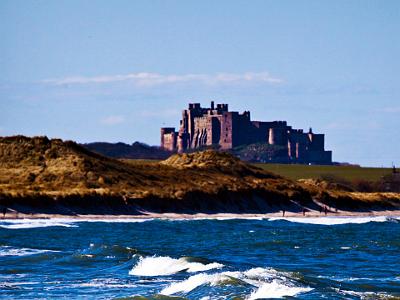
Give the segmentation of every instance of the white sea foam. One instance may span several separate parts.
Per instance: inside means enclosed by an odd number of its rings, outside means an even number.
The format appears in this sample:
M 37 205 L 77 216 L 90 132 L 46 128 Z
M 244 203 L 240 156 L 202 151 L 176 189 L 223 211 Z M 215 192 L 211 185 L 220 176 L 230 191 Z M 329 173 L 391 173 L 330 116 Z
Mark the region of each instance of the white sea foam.
M 119 289 L 126 288 L 132 288 L 137 287 L 137 285 L 132 283 L 128 283 L 122 282 L 117 279 L 113 279 L 108 278 L 110 279 L 94 279 L 88 282 L 79 283 L 73 284 L 71 284 L 71 287 L 88 287 L 109 288 L 113 289 L 117 288 Z
M 223 273 L 211 274 L 200 273 L 192 276 L 185 280 L 180 282 L 176 282 L 171 284 L 167 287 L 163 289 L 160 293 L 164 295 L 172 295 L 181 292 L 187 293 L 200 286 L 205 284 L 216 285 L 220 282 L 231 279 Z
M 42 283 L 40 282 L 33 281 L 25 282 L 10 282 L 4 281 L 6 282 L 0 282 L 0 290 L 5 289 L 3 288 L 10 289 L 16 289 L 20 288 L 22 285 L 24 290 L 32 290 L 35 288 L 30 286 Z
M 64 227 L 79 227 L 76 223 L 83 222 L 87 222 L 91 223 L 95 222 L 112 223 L 139 223 L 154 220 L 150 218 L 140 218 L 142 219 L 134 218 L 98 218 L 100 219 L 92 218 L 50 218 L 48 219 L 12 219 L 0 221 L 0 227 L 10 229 L 24 229 L 46 227 L 51 227 L 55 226 Z
M 256 216 L 237 215 L 233 216 L 231 214 L 227 214 L 225 217 L 222 213 L 217 215 L 202 216 L 198 216 L 194 215 L 194 216 L 189 218 L 183 217 L 173 217 L 175 218 L 168 217 L 164 217 L 160 218 L 160 220 L 169 221 L 173 221 L 177 222 L 182 221 L 193 221 L 214 220 L 220 221 L 239 220 L 261 220 L 265 219 L 264 217 Z
M 333 280 L 341 282 L 363 281 L 383 282 L 390 281 L 400 281 L 400 277 L 376 277 L 372 278 L 366 277 L 347 277 L 333 276 L 329 276 L 319 275 L 318 278 L 321 278 Z
M 9 246 L 0 246 L 0 257 L 5 256 L 25 256 L 32 255 L 49 252 L 60 252 L 58 251 L 49 250 L 45 250 L 26 248 L 17 248 Z
M 137 264 L 129 273 L 130 275 L 143 276 L 162 276 L 174 274 L 182 271 L 191 272 L 200 272 L 224 267 L 222 264 L 216 263 L 203 264 L 199 262 L 190 262 L 186 257 L 176 259 L 169 257 L 141 257 Z
M 55 219 L 18 219 L 2 221 L 0 223 L 0 227 L 10 229 L 27 229 L 32 228 L 49 227 L 53 226 L 68 227 L 77 227 L 76 225 L 72 224 L 74 222 L 69 219 L 53 218 Z
M 301 286 L 297 286 L 291 278 L 293 277 L 293 273 L 279 271 L 272 268 L 253 268 L 243 273 L 244 277 L 240 278 L 242 280 L 254 286 L 259 287 L 247 298 L 250 300 L 256 299 L 271 298 L 280 298 L 288 296 L 294 296 L 300 293 L 308 292 L 313 288 Z
M 269 221 L 284 220 L 297 223 L 313 224 L 322 225 L 330 225 L 353 224 L 362 224 L 372 222 L 383 222 L 390 221 L 391 217 L 381 216 L 375 216 L 373 217 L 304 217 L 306 218 L 300 217 L 278 217 L 268 218 Z
M 381 292 L 359 292 L 348 290 L 344 290 L 337 288 L 333 288 L 336 292 L 345 296 L 349 295 L 358 297 L 361 299 L 395 299 L 395 297 L 387 293 Z
M 237 216 L 233 217 L 229 216 L 219 216 L 217 217 L 211 216 L 209 217 L 181 218 L 161 218 L 158 220 L 171 221 L 186 221 L 209 220 L 217 220 L 221 221 L 230 220 L 270 220 L 268 221 L 285 220 L 291 222 L 324 225 L 333 225 L 348 224 L 352 223 L 357 224 L 361 224 L 371 222 L 388 222 L 392 221 L 396 222 L 400 222 L 400 217 L 396 216 L 355 217 L 308 217 L 304 218 L 300 217 L 275 217 L 267 218 L 251 216 Z M 79 227 L 76 223 L 85 222 L 94 223 L 92 222 L 115 223 L 139 223 L 156 220 L 155 218 L 66 218 L 28 219 L 10 219 L 0 221 L 0 228 L 15 229 L 24 229 L 46 227 Z
M 76 219 L 73 221 L 78 222 L 94 222 L 113 223 L 140 223 L 155 220 L 152 218 L 108 218 L 101 219 L 91 218 L 86 218 L 88 219 L 82 218 L 84 219 Z
M 229 282 L 233 280 L 238 280 L 251 285 L 257 288 L 247 299 L 272 298 L 280 298 L 286 296 L 292 296 L 312 290 L 312 288 L 299 286 L 295 285 L 289 277 L 291 273 L 281 272 L 271 268 L 254 268 L 243 272 L 223 272 L 210 274 L 202 273 L 191 276 L 185 280 L 172 283 L 161 291 L 160 294 L 167 295 L 172 295 L 178 293 L 187 293 L 200 286 L 205 285 L 209 285 L 214 286 Z
M 272 282 L 267 283 L 263 283 L 260 287 L 249 296 L 249 300 L 269 298 L 282 298 L 288 296 L 294 296 L 300 293 L 308 292 L 313 289 L 308 287 L 303 287 L 289 286 L 277 280 L 272 280 Z

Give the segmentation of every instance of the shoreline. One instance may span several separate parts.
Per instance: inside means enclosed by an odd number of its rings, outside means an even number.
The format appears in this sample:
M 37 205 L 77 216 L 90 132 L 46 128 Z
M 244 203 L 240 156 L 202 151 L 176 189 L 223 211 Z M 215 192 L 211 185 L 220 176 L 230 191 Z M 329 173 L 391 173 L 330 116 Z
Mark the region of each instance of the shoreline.
M 17 212 L 6 213 L 6 217 L 0 216 L 0 221 L 12 220 L 35 219 L 60 219 L 83 220 L 137 220 L 151 220 L 156 219 L 161 220 L 165 219 L 178 220 L 192 220 L 213 219 L 217 220 L 230 219 L 253 219 L 276 218 L 308 218 L 331 217 L 350 217 L 376 217 L 380 216 L 393 217 L 400 217 L 400 210 L 383 210 L 381 211 L 370 211 L 366 212 L 348 211 L 341 211 L 333 212 L 331 211 L 326 214 L 324 212 L 314 211 L 308 211 L 304 216 L 302 212 L 285 212 L 284 216 L 282 212 L 266 213 L 261 214 L 253 213 L 215 213 L 211 214 L 201 213 L 192 214 L 178 213 L 164 213 L 144 212 L 141 214 L 130 215 L 122 214 L 80 214 L 72 215 L 62 214 L 36 213 L 28 214 Z

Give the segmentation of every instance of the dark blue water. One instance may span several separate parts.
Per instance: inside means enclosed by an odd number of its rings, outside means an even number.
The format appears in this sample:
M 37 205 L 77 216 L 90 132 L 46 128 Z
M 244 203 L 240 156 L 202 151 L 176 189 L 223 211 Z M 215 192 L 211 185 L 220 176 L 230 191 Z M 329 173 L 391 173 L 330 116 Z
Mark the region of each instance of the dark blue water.
M 175 299 L 179 297 L 186 299 L 259 299 L 263 298 L 334 299 L 376 299 L 400 296 L 400 224 L 397 218 L 378 217 L 347 219 L 334 218 L 304 219 L 299 223 L 296 219 L 282 220 L 277 219 L 251 220 L 236 219 L 226 220 L 197 220 L 187 221 L 153 220 L 142 222 L 74 222 L 66 220 L 36 220 L 0 221 L 0 299 L 50 299 L 59 298 L 112 299 L 117 298 L 140 299 Z

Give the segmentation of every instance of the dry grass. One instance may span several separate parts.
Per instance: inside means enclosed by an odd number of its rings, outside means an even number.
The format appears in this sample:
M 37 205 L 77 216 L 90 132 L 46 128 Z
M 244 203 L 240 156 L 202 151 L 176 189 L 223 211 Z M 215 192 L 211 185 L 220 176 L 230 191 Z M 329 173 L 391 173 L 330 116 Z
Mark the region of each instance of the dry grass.
M 326 201 L 352 201 L 356 203 L 376 201 L 383 203 L 389 198 L 380 193 L 368 197 L 364 195 L 331 190 L 329 186 L 301 183 L 286 179 L 246 163 L 226 153 L 207 151 L 189 154 L 175 155 L 163 162 L 151 161 L 122 161 L 105 157 L 91 152 L 73 142 L 64 142 L 60 140 L 50 140 L 45 137 L 31 138 L 20 136 L 5 138 L 0 138 L 0 202 L 9 205 L 17 202 L 37 206 L 46 203 L 61 202 L 67 205 L 83 205 L 89 207 L 93 206 L 138 203 L 156 208 L 167 206 L 173 209 L 183 205 L 192 210 L 231 205 L 235 200 L 244 209 L 259 209 L 255 200 L 251 203 L 250 199 L 262 199 L 272 205 L 286 205 L 294 201 L 303 205 L 315 199 Z M 390 199 L 396 198 L 400 200 L 399 194 L 393 194 Z

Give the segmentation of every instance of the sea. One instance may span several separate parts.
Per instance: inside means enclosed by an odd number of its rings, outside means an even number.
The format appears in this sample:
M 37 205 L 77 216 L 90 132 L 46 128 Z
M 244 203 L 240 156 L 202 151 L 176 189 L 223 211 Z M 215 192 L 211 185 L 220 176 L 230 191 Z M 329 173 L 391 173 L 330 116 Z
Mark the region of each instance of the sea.
M 230 218 L 185 220 L 159 219 L 32 219 L 0 220 L 0 299 L 201 299 L 395 299 L 400 297 L 400 218 L 387 216 L 365 217 L 328 217 L 310 218 Z

